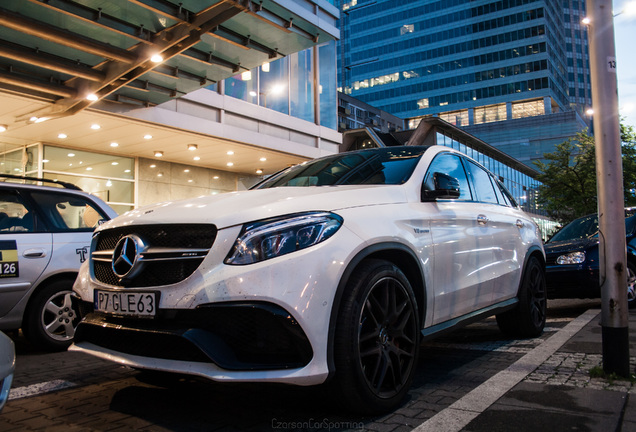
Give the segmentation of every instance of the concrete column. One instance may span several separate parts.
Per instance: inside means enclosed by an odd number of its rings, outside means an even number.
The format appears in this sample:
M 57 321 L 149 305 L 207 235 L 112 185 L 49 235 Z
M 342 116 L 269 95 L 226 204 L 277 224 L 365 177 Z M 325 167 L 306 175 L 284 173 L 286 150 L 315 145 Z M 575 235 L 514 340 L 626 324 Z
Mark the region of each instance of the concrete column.
M 552 108 L 551 99 L 549 96 L 545 96 L 544 99 L 544 106 L 545 114 L 551 114 L 552 112 Z

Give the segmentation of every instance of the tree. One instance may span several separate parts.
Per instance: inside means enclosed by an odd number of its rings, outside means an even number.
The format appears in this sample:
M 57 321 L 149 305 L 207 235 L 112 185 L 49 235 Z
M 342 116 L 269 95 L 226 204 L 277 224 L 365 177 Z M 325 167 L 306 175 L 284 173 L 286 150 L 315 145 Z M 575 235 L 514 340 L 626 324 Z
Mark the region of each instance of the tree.
M 598 208 L 597 198 L 596 163 L 594 138 L 584 130 L 575 136 L 556 146 L 555 152 L 543 154 L 545 161 L 534 162 L 541 173 L 537 179 L 542 183 L 538 191 L 538 202 L 547 212 L 550 217 L 560 223 L 565 224 L 580 216 L 597 212 Z M 636 133 L 633 127 L 621 124 L 621 133 L 623 164 L 623 175 L 626 206 L 636 206 Z

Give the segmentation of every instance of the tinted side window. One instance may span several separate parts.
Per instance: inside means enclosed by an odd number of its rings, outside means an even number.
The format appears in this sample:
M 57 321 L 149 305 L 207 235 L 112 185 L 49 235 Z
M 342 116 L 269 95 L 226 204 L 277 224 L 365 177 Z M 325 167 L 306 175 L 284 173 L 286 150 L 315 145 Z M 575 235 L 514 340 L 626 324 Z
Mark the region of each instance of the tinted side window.
M 472 198 L 466 174 L 463 167 L 460 157 L 454 154 L 446 153 L 442 153 L 435 157 L 428 169 L 423 186 L 428 190 L 434 190 L 433 175 L 436 172 L 446 174 L 458 180 L 460 187 L 460 200 L 471 200 Z
M 501 205 L 511 206 L 510 202 L 505 198 L 505 196 L 499 186 L 498 181 L 494 176 L 491 176 L 491 181 L 493 184 L 497 199 Z
M 29 232 L 34 232 L 34 213 L 27 203 L 26 204 L 17 193 L 10 191 L 0 190 L 0 233 Z
M 85 197 L 67 194 L 57 193 L 50 193 L 32 192 L 32 197 L 37 203 L 45 216 L 55 231 L 88 231 L 92 230 L 99 224 L 108 219 L 95 204 Z
M 471 177 L 475 190 L 475 198 L 477 201 L 489 203 L 498 204 L 497 197 L 489 174 L 483 169 L 471 161 L 467 161 L 467 167 Z
M 512 195 L 501 182 L 497 182 L 497 185 L 502 193 L 506 201 L 506 204 L 512 207 L 518 207 L 518 206 L 515 200 L 512 196 Z

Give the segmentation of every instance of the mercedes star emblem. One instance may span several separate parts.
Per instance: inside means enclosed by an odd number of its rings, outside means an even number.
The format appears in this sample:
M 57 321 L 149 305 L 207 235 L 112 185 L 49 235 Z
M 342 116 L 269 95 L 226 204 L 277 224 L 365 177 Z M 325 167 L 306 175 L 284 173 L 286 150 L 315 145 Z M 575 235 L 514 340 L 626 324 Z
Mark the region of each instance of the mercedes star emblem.
M 145 248 L 143 241 L 137 235 L 127 235 L 119 240 L 113 252 L 112 263 L 112 269 L 116 276 L 122 279 L 132 277 L 141 269 L 140 256 Z

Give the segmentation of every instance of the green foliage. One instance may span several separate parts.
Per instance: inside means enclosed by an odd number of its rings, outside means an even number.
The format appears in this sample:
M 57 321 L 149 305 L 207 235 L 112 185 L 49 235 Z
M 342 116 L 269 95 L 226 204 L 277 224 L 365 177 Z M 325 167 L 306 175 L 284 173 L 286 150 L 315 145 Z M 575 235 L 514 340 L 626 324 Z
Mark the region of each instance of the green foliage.
M 543 184 L 539 189 L 538 202 L 547 212 L 549 216 L 560 223 L 565 224 L 581 216 L 597 212 L 597 206 L 596 159 L 594 137 L 588 135 L 587 131 L 582 131 L 575 136 L 556 146 L 555 152 L 543 154 L 545 161 L 534 162 L 541 174 L 537 179 Z M 625 206 L 636 206 L 636 133 L 633 127 L 621 124 L 621 132 L 623 163 L 623 175 L 625 195 Z

